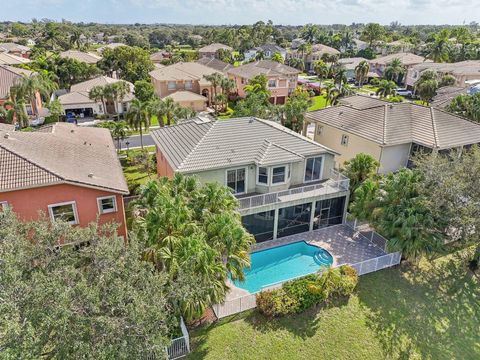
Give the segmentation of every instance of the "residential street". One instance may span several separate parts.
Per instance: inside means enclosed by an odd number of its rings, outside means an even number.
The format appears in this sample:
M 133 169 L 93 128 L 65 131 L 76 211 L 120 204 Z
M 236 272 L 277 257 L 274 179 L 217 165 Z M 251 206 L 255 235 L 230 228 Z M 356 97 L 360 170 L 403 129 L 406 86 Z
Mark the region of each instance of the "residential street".
M 127 142 L 129 143 L 128 146 L 131 150 L 131 148 L 136 148 L 141 146 L 140 137 L 139 135 L 135 135 L 127 138 L 121 142 L 121 149 L 123 150 L 127 149 Z M 150 134 L 147 134 L 143 135 L 143 142 L 144 146 L 151 146 L 155 145 L 155 144 Z M 117 148 L 117 143 L 115 140 L 115 145 Z

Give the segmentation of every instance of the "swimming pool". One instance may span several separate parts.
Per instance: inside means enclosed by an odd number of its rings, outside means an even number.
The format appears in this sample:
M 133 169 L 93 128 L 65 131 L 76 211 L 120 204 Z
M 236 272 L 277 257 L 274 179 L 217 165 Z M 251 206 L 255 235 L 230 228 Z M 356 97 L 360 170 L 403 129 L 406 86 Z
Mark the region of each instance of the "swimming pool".
M 319 270 L 321 266 L 330 266 L 333 262 L 333 257 L 329 252 L 319 247 L 307 244 L 304 240 L 293 243 L 256 252 L 251 254 L 251 267 L 245 271 L 246 278 L 244 282 L 234 281 L 235 286 L 253 293 L 259 292 L 262 288 L 270 286 L 283 281 L 313 273 Z

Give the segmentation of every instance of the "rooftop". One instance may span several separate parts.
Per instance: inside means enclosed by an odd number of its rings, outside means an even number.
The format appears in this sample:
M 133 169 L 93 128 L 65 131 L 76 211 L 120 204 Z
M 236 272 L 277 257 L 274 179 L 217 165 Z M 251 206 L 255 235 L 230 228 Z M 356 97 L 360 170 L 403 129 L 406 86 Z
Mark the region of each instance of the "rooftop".
M 403 65 L 408 66 L 417 64 L 425 62 L 426 60 L 424 57 L 410 53 L 396 53 L 370 60 L 370 63 L 382 65 L 386 65 L 388 64 L 393 60 L 398 58 L 401 62 Z
M 96 54 L 88 52 L 84 52 L 75 50 L 69 50 L 60 53 L 60 57 L 64 58 L 68 58 L 72 59 L 89 64 L 95 64 L 100 61 L 102 57 Z
M 209 52 L 207 53 L 213 52 L 211 53 L 216 52 L 221 49 L 222 49 L 230 51 L 234 50 L 230 46 L 219 43 L 215 43 L 208 45 L 198 49 L 198 52 Z
M 201 100 L 206 102 L 208 99 L 205 97 L 196 93 L 189 91 L 178 91 L 174 93 L 167 96 L 165 97 L 168 98 L 172 98 L 175 102 L 190 101 L 196 101 Z
M 106 76 L 100 76 L 95 78 L 76 84 L 71 86 L 71 92 L 86 92 L 88 93 L 93 87 L 98 86 L 104 86 L 110 84 L 116 83 L 120 81 L 124 81 L 125 80 L 111 78 Z M 132 83 L 127 82 L 130 86 L 132 93 L 134 88 L 134 87 Z
M 204 78 L 205 75 L 210 75 L 219 71 L 212 68 L 196 62 L 181 62 L 161 68 L 157 68 L 149 73 L 152 78 L 159 81 L 166 81 L 189 80 L 195 80 L 199 81 L 201 80 L 209 84 Z
M 258 75 L 263 74 L 269 76 L 281 76 L 296 75 L 300 73 L 300 71 L 294 68 L 274 61 L 268 60 L 262 60 L 245 64 L 228 70 L 228 73 L 237 76 L 244 78 L 250 79 Z
M 102 189 L 128 195 L 128 188 L 116 152 L 110 132 L 106 129 L 81 127 L 61 122 L 41 128 L 38 132 L 15 132 L 0 129 L 0 188 L 0 192 L 65 183 Z
M 427 107 L 411 103 L 390 103 L 364 96 L 356 95 L 342 100 L 342 105 L 328 108 L 307 113 L 306 117 L 310 121 L 324 123 L 342 130 L 370 140 L 382 145 L 393 145 L 411 143 L 416 143 L 430 148 L 447 149 L 459 146 L 480 143 L 480 126 L 463 118 L 433 107 Z
M 200 64 L 204 65 L 213 69 L 221 72 L 225 72 L 228 70 L 233 68 L 233 65 L 227 63 L 215 58 L 202 58 L 196 61 L 196 62 Z
M 80 104 L 93 104 L 96 102 L 89 98 L 88 92 L 78 92 L 74 91 L 76 92 L 71 92 L 61 95 L 58 97 L 58 101 L 63 105 Z
M 0 43 L 0 53 L 1 51 L 12 52 L 27 52 L 32 50 L 29 47 L 14 43 Z
M 12 65 L 25 64 L 30 62 L 30 60 L 28 59 L 4 52 L 0 52 L 0 65 Z
M 245 117 L 225 120 L 205 121 L 198 119 L 185 121 L 177 125 L 160 128 L 152 132 L 152 136 L 156 144 L 175 171 L 186 173 L 252 164 L 265 165 L 271 165 L 302 160 L 306 156 L 322 153 L 336 153 L 331 150 L 274 122 L 251 117 Z
M 431 62 L 414 65 L 413 68 L 418 71 L 422 71 L 428 69 L 433 69 L 439 72 L 448 73 L 455 75 L 478 75 L 480 79 L 480 60 L 468 60 L 460 62 L 452 63 L 437 63 Z
M 18 68 L 6 65 L 0 65 L 0 99 L 4 99 L 8 98 L 10 92 L 10 88 L 15 84 L 15 82 L 23 76 L 31 76 L 34 72 L 27 70 Z

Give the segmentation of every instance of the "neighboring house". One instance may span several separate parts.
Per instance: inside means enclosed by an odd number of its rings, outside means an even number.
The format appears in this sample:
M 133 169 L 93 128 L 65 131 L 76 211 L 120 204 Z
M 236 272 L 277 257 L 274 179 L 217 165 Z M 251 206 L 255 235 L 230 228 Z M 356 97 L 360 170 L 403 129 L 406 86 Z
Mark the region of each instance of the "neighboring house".
M 201 48 L 198 51 L 199 54 L 199 58 L 205 58 L 203 57 L 210 58 L 218 58 L 218 51 L 221 50 L 229 51 L 230 53 L 234 49 L 229 46 L 219 43 L 214 43 Z
M 245 61 L 249 62 L 247 61 L 255 60 L 257 55 L 259 52 L 263 53 L 264 59 L 271 59 L 271 58 L 275 53 L 279 53 L 282 57 L 284 60 L 286 57 L 286 53 L 287 53 L 285 49 L 277 45 L 273 44 L 265 44 L 246 51 L 244 55 L 245 57 Z
M 300 38 L 296 38 L 291 41 L 291 46 L 290 44 L 291 49 L 296 49 L 306 42 L 305 40 Z
M 287 52 L 286 57 L 287 60 L 291 58 L 303 59 L 305 64 L 305 71 L 310 72 L 314 70 L 314 65 L 316 61 L 321 60 L 324 54 L 335 55 L 340 55 L 340 51 L 334 48 L 321 44 L 312 45 L 311 51 L 307 52 L 304 52 L 297 49 Z
M 359 63 L 363 61 L 368 61 L 364 58 L 360 57 L 355 57 L 353 58 L 342 58 L 338 60 L 338 62 L 346 71 L 347 80 L 348 79 L 354 79 L 355 77 L 355 69 Z
M 267 85 L 271 95 L 270 101 L 274 104 L 284 104 L 288 96 L 293 92 L 297 85 L 299 70 L 292 67 L 269 60 L 263 60 L 245 64 L 231 69 L 227 71 L 229 77 L 235 80 L 238 96 L 245 97 L 246 95 L 244 88 L 249 82 L 254 77 L 262 74 L 267 76 L 268 81 Z
M 187 108 L 191 108 L 193 110 L 197 112 L 205 111 L 207 108 L 208 99 L 206 97 L 190 91 L 178 91 L 165 97 L 170 98 L 174 100 L 178 104 L 183 107 Z
M 458 149 L 467 148 L 474 144 L 480 144 L 480 125 L 437 108 L 421 106 L 414 103 L 391 103 L 365 96 L 356 95 L 342 99 L 341 105 L 307 113 L 305 127 L 310 123 L 315 124 L 315 131 L 314 140 L 325 145 L 342 154 L 336 159 L 339 165 L 361 153 L 371 154 L 380 164 L 379 173 L 385 173 L 398 170 L 403 167 L 408 166 L 413 155 L 420 151 L 448 151 L 452 149 Z
M 15 65 L 26 64 L 30 62 L 30 60 L 26 58 L 21 57 L 5 52 L 0 52 L 0 65 Z
M 125 46 L 129 46 L 123 43 L 108 43 L 110 44 L 101 47 L 97 49 L 97 53 L 98 51 L 101 55 L 105 49 L 114 49 L 118 47 Z
M 453 99 L 458 96 L 464 94 L 469 94 L 470 88 L 466 87 L 449 86 L 445 86 L 438 89 L 433 99 L 432 98 L 431 106 L 446 109 Z
M 171 53 L 170 53 L 166 51 L 159 51 L 150 55 L 150 58 L 154 64 L 160 64 L 162 61 L 167 60 L 171 58 Z
M 342 223 L 344 221 L 348 202 L 348 181 L 333 170 L 335 152 L 274 122 L 251 117 L 224 120 L 204 121 L 198 118 L 175 125 L 161 128 L 151 133 L 156 145 L 158 175 L 171 177 L 178 173 L 186 175 L 195 175 L 202 184 L 215 182 L 228 187 L 239 200 L 239 208 L 244 226 L 259 242 Z
M 123 195 L 128 195 L 128 189 L 110 132 L 106 129 L 79 127 L 72 124 L 56 123 L 35 132 L 13 132 L 0 130 L 0 206 L 9 207 L 24 221 L 38 220 L 41 211 L 52 220 L 61 219 L 83 227 L 97 221 L 101 224 L 114 222 L 119 225 L 118 234 L 125 237 L 127 233 L 123 200 Z
M 29 70 L 14 67 L 6 65 L 0 65 L 0 105 L 4 104 L 6 101 L 11 100 L 10 95 L 11 87 L 15 85 L 24 77 L 29 77 L 36 73 Z M 44 111 L 41 97 L 39 93 L 37 93 L 35 99 L 32 103 L 25 104 L 25 110 L 28 116 L 30 121 L 32 121 L 36 119 L 41 121 L 46 114 Z
M 407 72 L 414 66 L 423 63 L 427 60 L 424 57 L 410 53 L 396 53 L 374 59 L 369 61 L 370 65 L 370 72 L 376 72 L 380 77 L 384 77 L 384 73 L 387 66 L 395 59 L 399 59 L 407 71 Z
M 368 48 L 368 43 L 359 39 L 353 39 L 353 49 L 357 51 L 359 51 L 364 50 Z
M 130 102 L 134 99 L 134 85 L 128 82 L 130 88 L 130 93 L 125 96 L 123 100 L 115 104 L 112 100 L 105 99 L 106 110 L 101 101 L 94 101 L 89 98 L 89 91 L 96 86 L 104 86 L 118 82 L 123 80 L 111 78 L 106 76 L 101 76 L 96 78 L 80 83 L 71 86 L 70 92 L 59 96 L 58 99 L 66 113 L 72 113 L 80 117 L 94 117 L 98 115 L 113 114 L 116 112 L 119 114 L 123 114 L 128 110 Z
M 462 87 L 468 86 L 468 82 L 474 80 L 480 80 L 480 60 L 469 60 L 465 61 L 452 63 L 438 63 L 428 62 L 414 65 L 408 69 L 406 80 L 406 85 L 412 89 L 419 78 L 422 72 L 426 70 L 434 70 L 438 73 L 440 77 L 447 74 L 454 76 L 456 80 L 455 86 Z
M 215 73 L 222 73 L 209 67 L 196 62 L 180 62 L 162 68 L 158 68 L 150 72 L 151 79 L 154 86 L 156 95 L 163 98 L 178 91 L 189 91 L 203 96 L 208 99 L 208 103 L 210 104 L 213 98 L 214 93 L 212 84 L 203 77 Z
M 89 52 L 85 52 L 74 50 L 69 50 L 67 51 L 62 52 L 58 55 L 62 58 L 68 58 L 89 64 L 95 64 L 100 61 L 102 57 L 96 54 Z
M 401 40 L 397 40 L 392 42 L 386 43 L 380 46 L 379 50 L 382 55 L 386 55 L 394 53 L 408 53 L 414 50 L 414 45 L 410 43 Z
M 196 62 L 200 64 L 204 65 L 220 72 L 226 73 L 226 72 L 234 67 L 234 66 L 218 59 L 213 58 L 213 59 L 205 57 L 198 60 Z
M 14 43 L 0 43 L 0 52 L 5 52 L 21 57 L 26 58 L 28 59 L 31 53 L 31 49 L 29 47 L 21 45 Z

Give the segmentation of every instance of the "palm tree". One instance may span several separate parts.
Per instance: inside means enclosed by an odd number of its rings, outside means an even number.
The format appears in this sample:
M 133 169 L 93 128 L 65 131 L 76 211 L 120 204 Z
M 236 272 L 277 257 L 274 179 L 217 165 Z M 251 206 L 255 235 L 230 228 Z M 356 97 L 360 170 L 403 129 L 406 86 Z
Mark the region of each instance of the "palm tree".
M 88 95 L 90 99 L 96 102 L 100 101 L 102 104 L 104 114 L 108 114 L 106 105 L 105 100 L 106 96 L 105 89 L 104 87 L 99 85 L 100 86 L 95 86 L 90 90 Z
M 48 99 L 52 84 L 48 83 L 40 75 L 36 74 L 31 76 L 22 76 L 20 80 L 12 87 L 11 92 L 14 92 L 16 97 L 23 100 L 27 103 L 32 105 L 33 114 L 36 116 L 38 115 L 37 99 L 37 95 L 41 94 L 40 95 Z
M 265 58 L 265 54 L 263 50 L 259 50 L 256 52 L 255 59 L 255 60 L 259 61 L 260 60 L 264 60 Z
M 22 128 L 29 126 L 28 119 L 28 115 L 25 110 L 25 104 L 23 100 L 18 101 L 14 100 L 9 100 L 4 103 L 0 108 L 0 117 L 5 119 L 6 123 L 13 124 L 18 121 L 19 126 Z
M 322 82 L 328 75 L 329 70 L 327 65 L 326 64 L 323 60 L 319 60 L 314 63 L 314 71 L 317 76 L 319 80 L 320 87 L 321 89 L 322 83 Z
M 326 104 L 330 103 L 331 106 L 336 105 L 340 96 L 340 92 L 333 84 L 329 84 L 326 88 Z
M 284 60 L 282 56 L 279 52 L 276 52 L 272 55 L 271 60 L 276 62 L 284 64 Z
M 224 77 L 223 75 L 217 72 L 216 72 L 209 75 L 204 75 L 204 79 L 208 81 L 212 84 L 213 92 L 213 99 L 215 102 L 215 100 L 217 96 L 217 91 L 218 87 L 221 83 Z M 216 106 L 216 103 L 214 103 L 214 110 L 216 114 L 218 110 Z
M 370 70 L 370 66 L 368 62 L 369 61 L 363 60 L 355 67 L 355 78 L 358 83 L 358 87 L 362 87 L 364 83 L 368 76 L 368 74 Z
M 343 85 L 347 83 L 347 78 L 346 74 L 347 72 L 345 68 L 344 67 L 340 67 L 336 69 L 336 72 L 334 76 L 334 82 L 339 90 Z
M 363 153 L 359 153 L 352 159 L 343 163 L 344 167 L 342 171 L 350 180 L 350 193 L 354 195 L 356 190 L 366 179 L 371 178 L 376 175 L 378 167 L 380 165 L 378 161 L 374 159 L 371 155 Z M 351 198 L 353 201 L 353 196 Z
M 235 89 L 236 85 L 235 81 L 226 77 L 223 77 L 220 82 L 220 86 L 222 90 L 223 100 L 222 105 L 223 103 L 223 111 L 227 110 L 228 104 L 228 98 L 231 92 Z
M 123 101 L 126 95 L 130 93 L 131 91 L 130 85 L 125 81 L 119 81 L 111 85 L 113 89 L 114 101 L 116 113 L 118 114 L 118 109 L 117 104 L 119 103 L 123 103 Z
M 426 70 L 422 72 L 419 78 L 415 84 L 415 92 L 422 100 L 428 104 L 434 97 L 438 88 L 438 74 L 433 70 Z
M 390 96 L 395 94 L 395 89 L 396 91 L 397 86 L 394 81 L 387 80 L 383 80 L 379 82 L 378 88 L 376 94 L 382 98 L 386 98 Z
M 117 141 L 117 148 L 119 152 L 121 149 L 121 141 L 125 139 L 128 135 L 128 124 L 124 121 L 116 121 L 115 123 L 114 121 L 110 130 L 113 138 Z
M 397 82 L 395 83 L 400 84 L 403 80 L 403 78 L 406 72 L 406 70 L 404 66 L 399 58 L 394 58 L 387 66 L 385 70 L 385 76 L 387 80 L 391 80 Z
M 133 99 L 131 103 L 128 111 L 126 116 L 128 125 L 135 130 L 139 130 L 140 134 L 141 147 L 143 150 L 143 130 L 149 128 L 150 124 L 150 118 L 148 110 L 148 104 L 144 103 L 137 99 Z

